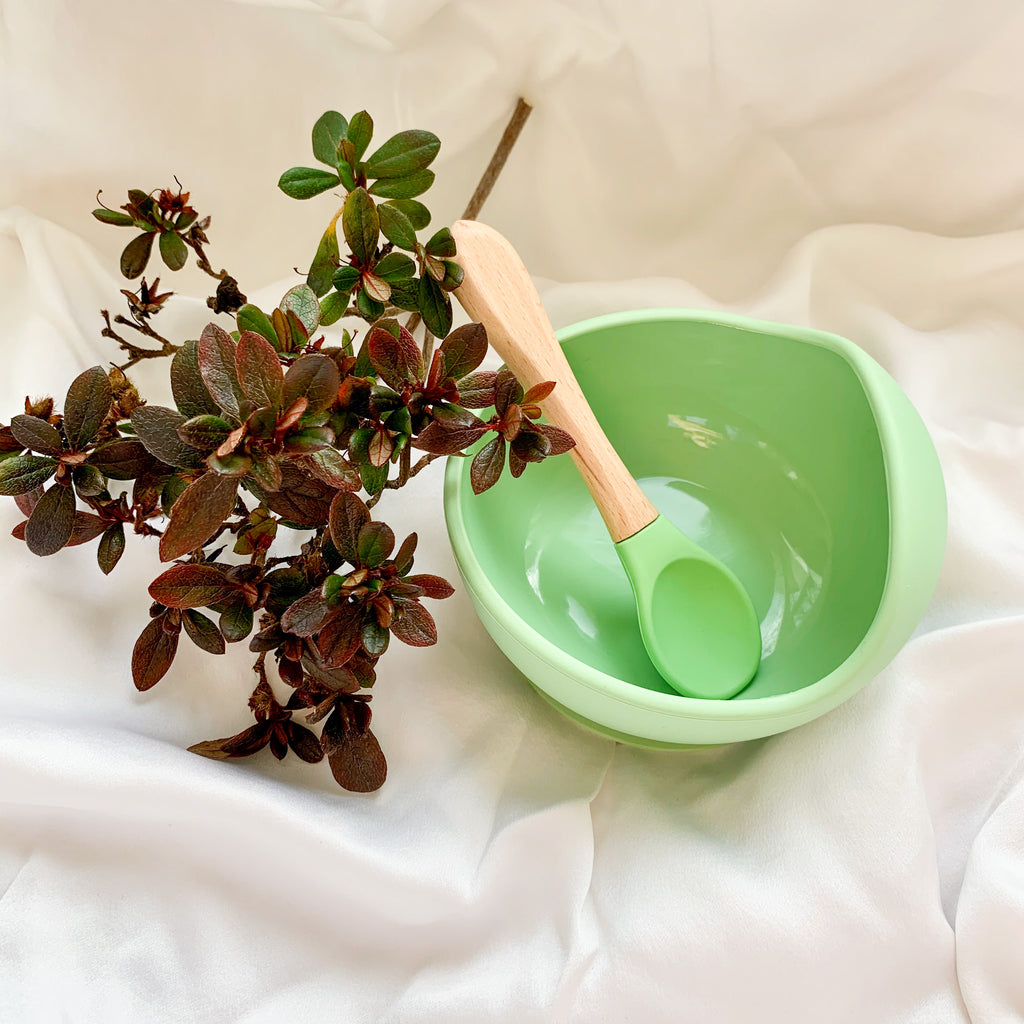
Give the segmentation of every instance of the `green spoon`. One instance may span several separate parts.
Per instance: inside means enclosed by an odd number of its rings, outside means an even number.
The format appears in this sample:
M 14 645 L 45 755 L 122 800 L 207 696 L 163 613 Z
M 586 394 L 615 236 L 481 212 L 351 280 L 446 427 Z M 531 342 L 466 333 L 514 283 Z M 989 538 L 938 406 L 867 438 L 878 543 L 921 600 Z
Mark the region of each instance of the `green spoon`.
M 633 589 L 643 642 L 655 668 L 674 689 L 689 697 L 727 699 L 746 687 L 758 668 L 761 654 L 759 623 L 748 594 L 732 572 L 660 515 L 628 471 L 600 427 L 565 358 L 527 270 L 511 244 L 494 229 L 474 221 L 458 221 L 452 229 L 465 279 L 455 294 L 470 317 L 484 324 L 490 343 L 526 388 L 543 381 L 554 380 L 558 385 L 544 404 L 549 421 L 570 432 L 577 443 L 571 454 L 603 518 Z

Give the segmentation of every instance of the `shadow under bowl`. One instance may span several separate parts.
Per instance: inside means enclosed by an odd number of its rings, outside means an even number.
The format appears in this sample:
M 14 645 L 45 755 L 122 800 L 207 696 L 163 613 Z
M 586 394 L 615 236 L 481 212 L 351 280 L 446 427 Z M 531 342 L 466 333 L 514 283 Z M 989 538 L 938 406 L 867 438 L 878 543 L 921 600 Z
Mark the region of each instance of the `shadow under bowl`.
M 893 379 L 856 345 L 835 335 L 720 313 L 678 310 L 645 310 L 598 317 L 558 331 L 564 351 L 602 426 L 627 466 L 661 513 L 733 570 L 748 590 L 761 623 L 762 662 L 751 684 L 730 701 L 705 700 L 678 695 L 656 673 L 642 643 L 631 589 L 602 521 L 569 457 L 550 459 L 476 497 L 471 493 L 468 459 L 449 459 L 445 483 L 445 512 L 455 557 L 477 612 L 499 647 L 547 699 L 576 721 L 617 740 L 652 747 L 678 747 L 739 741 L 777 733 L 814 719 L 853 695 L 886 665 L 910 636 L 930 600 L 941 566 L 946 534 L 946 504 L 942 475 L 934 448 L 920 417 Z

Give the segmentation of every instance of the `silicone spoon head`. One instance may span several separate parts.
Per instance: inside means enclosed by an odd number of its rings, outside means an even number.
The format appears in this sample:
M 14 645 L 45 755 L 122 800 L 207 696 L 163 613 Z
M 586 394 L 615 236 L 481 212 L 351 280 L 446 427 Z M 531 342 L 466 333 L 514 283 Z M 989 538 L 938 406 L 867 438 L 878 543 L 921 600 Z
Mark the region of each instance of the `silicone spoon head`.
M 652 524 L 614 545 L 634 591 L 642 640 L 656 670 L 672 687 L 685 696 L 710 699 L 728 699 L 741 691 L 755 675 L 762 655 L 759 622 L 747 592 L 732 571 L 705 552 L 661 515 Z

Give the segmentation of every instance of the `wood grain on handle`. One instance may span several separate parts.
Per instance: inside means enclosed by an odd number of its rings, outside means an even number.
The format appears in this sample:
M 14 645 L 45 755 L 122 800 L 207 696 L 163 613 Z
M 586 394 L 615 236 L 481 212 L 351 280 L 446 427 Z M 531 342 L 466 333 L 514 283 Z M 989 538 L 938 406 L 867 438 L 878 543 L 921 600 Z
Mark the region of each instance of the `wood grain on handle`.
M 553 380 L 558 385 L 542 405 L 548 421 L 568 431 L 577 442 L 571 453 L 614 541 L 624 540 L 652 522 L 659 514 L 638 486 L 601 429 L 566 360 L 528 272 L 512 245 L 498 232 L 482 223 L 462 220 L 451 227 L 458 249 L 456 260 L 464 270 L 464 280 L 454 294 L 469 316 L 486 327 L 489 342 L 527 390 L 540 381 Z

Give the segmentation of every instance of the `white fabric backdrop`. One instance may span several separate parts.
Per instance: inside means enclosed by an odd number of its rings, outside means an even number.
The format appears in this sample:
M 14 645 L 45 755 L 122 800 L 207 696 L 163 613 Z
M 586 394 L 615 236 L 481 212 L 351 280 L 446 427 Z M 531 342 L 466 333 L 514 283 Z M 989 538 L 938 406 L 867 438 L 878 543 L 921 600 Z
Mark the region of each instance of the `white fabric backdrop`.
M 549 709 L 491 644 L 462 593 L 436 608 L 442 642 L 431 650 L 389 652 L 374 697 L 374 726 L 391 763 L 386 788 L 369 798 L 343 794 L 326 769 L 262 758 L 225 766 L 186 753 L 187 743 L 240 729 L 253 680 L 244 649 L 215 660 L 185 645 L 170 677 L 144 696 L 133 691 L 128 665 L 156 555 L 138 543 L 108 580 L 80 548 L 41 562 L 11 539 L 0 545 L 0 1022 L 401 1022 L 850 1022 L 854 1024 L 997 1024 L 1024 1019 L 1024 402 L 1024 10 L 1012 0 L 785 0 L 769 5 L 740 0 L 282 0 L 271 2 L 0 0 L 0 417 L 11 418 L 26 392 L 63 391 L 80 368 L 112 358 L 95 311 L 117 300 L 120 234 L 88 217 L 94 195 L 182 180 L 213 219 L 211 252 L 257 301 L 276 301 L 315 244 L 324 204 L 294 204 L 274 187 L 281 169 L 308 160 L 308 128 L 323 109 L 370 109 L 383 133 L 429 127 L 444 140 L 430 205 L 439 224 L 458 216 L 519 92 L 537 105 L 484 216 L 511 236 L 538 275 L 555 325 L 613 309 L 669 305 L 719 307 L 832 330 L 856 339 L 891 371 L 920 409 L 938 446 L 950 496 L 950 546 L 936 598 L 915 639 L 875 682 L 833 714 L 789 734 L 745 745 L 678 754 L 629 750 L 579 730 Z M 420 533 L 422 570 L 455 574 L 442 523 L 439 471 L 387 502 L 386 516 Z M 164 315 L 192 334 L 206 319 L 200 301 Z M 145 392 L 159 394 L 160 365 L 139 370 Z M 0 534 L 19 519 L 8 500 L 0 504 Z M 175 290 L 204 285 L 178 274 Z

